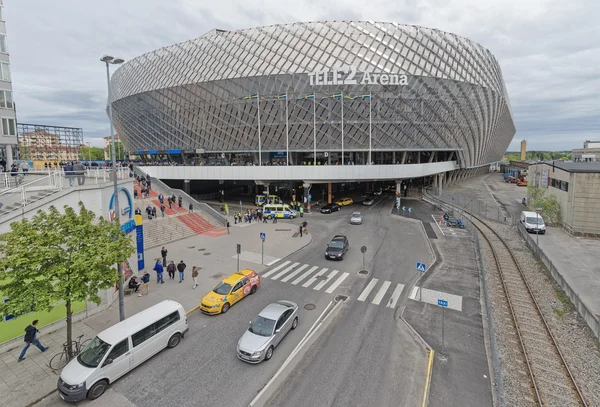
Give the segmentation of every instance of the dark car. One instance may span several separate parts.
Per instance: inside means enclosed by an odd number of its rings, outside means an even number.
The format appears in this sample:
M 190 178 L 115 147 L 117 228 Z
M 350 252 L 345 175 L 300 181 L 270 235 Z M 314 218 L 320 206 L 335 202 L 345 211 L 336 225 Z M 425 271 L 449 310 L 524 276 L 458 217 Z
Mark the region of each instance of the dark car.
M 335 203 L 330 203 L 332 204 L 327 204 L 321 207 L 320 211 L 322 212 L 320 213 L 331 213 L 335 211 L 339 211 L 341 208 L 341 206 Z
M 336 235 L 327 246 L 325 253 L 325 258 L 328 259 L 342 260 L 344 255 L 348 250 L 349 242 L 346 236 L 340 235 Z

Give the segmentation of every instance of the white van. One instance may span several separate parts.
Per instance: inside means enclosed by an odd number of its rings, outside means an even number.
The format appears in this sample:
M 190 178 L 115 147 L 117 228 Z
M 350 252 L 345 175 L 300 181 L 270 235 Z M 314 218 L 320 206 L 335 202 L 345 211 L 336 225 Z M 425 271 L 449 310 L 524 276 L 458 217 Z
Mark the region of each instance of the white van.
M 520 220 L 526 230 L 530 233 L 534 233 L 545 234 L 545 226 L 543 218 L 536 212 L 526 211 L 522 211 Z
M 166 300 L 128 318 L 99 333 L 76 358 L 71 361 L 63 368 L 58 383 L 59 396 L 67 402 L 76 402 L 87 398 L 92 400 L 101 396 L 109 385 L 166 347 L 172 348 L 178 345 L 181 339 L 188 331 L 187 317 L 181 304 L 170 300 Z

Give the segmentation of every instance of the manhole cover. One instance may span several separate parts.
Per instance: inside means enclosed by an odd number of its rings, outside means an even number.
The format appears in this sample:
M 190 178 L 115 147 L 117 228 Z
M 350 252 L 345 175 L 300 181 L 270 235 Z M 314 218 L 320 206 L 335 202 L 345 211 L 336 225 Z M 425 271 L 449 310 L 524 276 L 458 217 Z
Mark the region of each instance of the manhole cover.
M 346 301 L 348 298 L 348 296 L 344 295 L 338 295 L 335 297 L 335 301 L 337 302 L 342 301 Z
M 190 246 L 186 248 L 191 249 L 195 248 L 195 246 L 194 246 Z
M 221 273 L 216 273 L 218 274 L 211 275 L 210 278 L 217 279 L 221 278 L 224 275 Z
M 358 273 L 359 276 L 361 276 L 365 277 L 369 275 L 369 271 L 365 270 L 360 270 Z
M 204 253 L 202 254 L 206 256 L 212 254 L 209 252 Z
M 204 251 L 207 249 L 203 248 L 199 248 L 198 251 Z
M 309 310 L 314 310 L 316 307 L 316 305 L 311 303 L 304 305 L 304 309 Z

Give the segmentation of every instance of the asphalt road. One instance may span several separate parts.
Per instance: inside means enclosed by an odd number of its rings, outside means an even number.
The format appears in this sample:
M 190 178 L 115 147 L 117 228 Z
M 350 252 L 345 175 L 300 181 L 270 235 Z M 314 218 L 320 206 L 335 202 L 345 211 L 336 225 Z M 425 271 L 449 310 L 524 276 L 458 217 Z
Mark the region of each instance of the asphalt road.
M 348 299 L 346 307 L 335 325 L 315 344 L 272 402 L 271 406 L 380 406 L 417 405 L 422 396 L 426 364 L 424 352 L 413 339 L 404 323 L 398 317 L 398 310 L 408 294 L 410 285 L 416 280 L 415 261 L 431 262 L 420 224 L 389 215 L 394 200 L 390 197 L 384 197 L 381 203 L 369 210 L 363 210 L 365 221 L 363 225 L 344 228 L 354 248 L 344 263 L 357 271 L 363 266 L 358 246 L 366 244 L 370 255 L 367 268 L 372 273 L 367 278 L 356 277 L 347 288 Z M 406 285 L 395 307 L 388 307 L 391 293 L 398 283 Z M 373 278 L 379 279 L 363 302 L 358 300 Z M 374 304 L 384 282 L 391 282 L 379 305 Z

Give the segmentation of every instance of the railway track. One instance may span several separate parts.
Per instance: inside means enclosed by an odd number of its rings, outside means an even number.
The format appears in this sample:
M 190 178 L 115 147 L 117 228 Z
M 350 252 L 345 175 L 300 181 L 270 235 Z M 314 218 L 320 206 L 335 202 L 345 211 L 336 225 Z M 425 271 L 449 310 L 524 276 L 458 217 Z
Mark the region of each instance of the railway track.
M 479 217 L 469 214 L 471 222 L 480 232 L 493 255 L 493 261 L 505 295 L 506 306 L 511 317 L 514 334 L 517 343 L 515 357 L 522 363 L 523 369 L 519 369 L 525 379 L 529 378 L 529 385 L 524 387 L 522 397 L 523 405 L 562 407 L 588 406 L 550 330 L 518 262 L 507 244 L 489 224 Z M 428 196 L 442 207 L 447 206 L 444 202 Z

